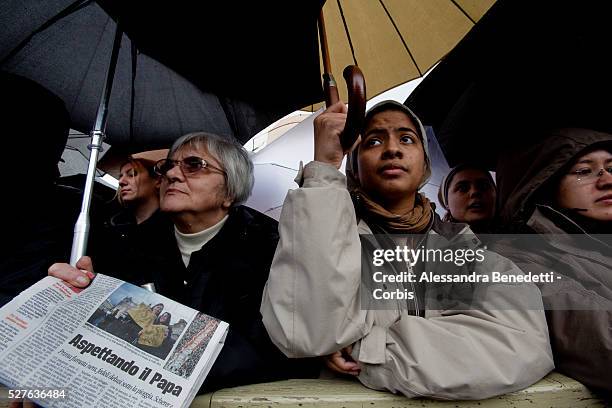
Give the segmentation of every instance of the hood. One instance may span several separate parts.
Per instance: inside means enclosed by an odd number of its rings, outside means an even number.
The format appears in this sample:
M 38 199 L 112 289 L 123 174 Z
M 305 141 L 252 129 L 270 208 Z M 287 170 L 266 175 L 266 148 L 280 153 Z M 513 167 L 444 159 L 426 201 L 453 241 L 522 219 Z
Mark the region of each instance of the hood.
M 533 212 L 536 204 L 548 204 L 537 202 L 537 192 L 550 181 L 568 164 L 585 149 L 595 144 L 602 143 L 612 143 L 612 135 L 587 129 L 573 128 L 567 128 L 551 131 L 539 144 L 506 152 L 499 156 L 496 170 L 497 186 L 501 220 L 506 223 L 523 223 L 527 221 Z

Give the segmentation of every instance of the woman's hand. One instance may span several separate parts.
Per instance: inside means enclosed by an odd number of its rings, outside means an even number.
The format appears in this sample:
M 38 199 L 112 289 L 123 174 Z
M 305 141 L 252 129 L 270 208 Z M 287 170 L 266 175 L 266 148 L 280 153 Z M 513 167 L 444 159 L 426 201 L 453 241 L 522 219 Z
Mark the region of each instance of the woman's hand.
M 341 100 L 326 109 L 326 110 L 314 119 L 314 133 L 315 137 L 314 148 L 314 160 L 333 165 L 339 169 L 345 154 L 340 141 L 340 136 L 345 126 L 347 114 L 347 107 Z
M 329 369 L 337 373 L 355 376 L 359 375 L 361 369 L 359 363 L 354 360 L 351 356 L 352 346 L 348 346 L 340 350 L 323 358 L 326 365 Z
M 73 286 L 81 288 L 87 287 L 95 276 L 93 269 L 92 261 L 90 257 L 84 256 L 77 262 L 76 267 L 74 267 L 66 263 L 56 263 L 51 266 L 48 271 L 49 275 L 61 279 L 65 282 Z

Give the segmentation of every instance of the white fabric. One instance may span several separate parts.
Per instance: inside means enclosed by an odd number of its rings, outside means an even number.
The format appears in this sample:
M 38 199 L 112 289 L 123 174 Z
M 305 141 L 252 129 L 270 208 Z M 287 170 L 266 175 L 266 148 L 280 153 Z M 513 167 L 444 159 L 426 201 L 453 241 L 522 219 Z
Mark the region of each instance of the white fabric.
M 178 247 L 181 253 L 184 264 L 188 266 L 190 259 L 192 253 L 200 249 L 216 235 L 221 229 L 228 218 L 228 214 L 216 224 L 202 231 L 191 234 L 186 234 L 182 233 L 175 227 L 175 235 Z

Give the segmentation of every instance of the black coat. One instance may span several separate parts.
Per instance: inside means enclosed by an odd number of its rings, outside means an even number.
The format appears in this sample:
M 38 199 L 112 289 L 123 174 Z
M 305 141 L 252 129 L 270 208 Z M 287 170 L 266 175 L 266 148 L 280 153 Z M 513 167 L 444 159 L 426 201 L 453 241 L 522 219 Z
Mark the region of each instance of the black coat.
M 148 249 L 142 248 L 127 252 L 126 265 L 110 274 L 137 284 L 149 279 L 155 284 L 158 293 L 229 323 L 230 330 L 223 349 L 212 368 L 202 388 L 203 392 L 234 386 L 292 378 L 318 376 L 319 365 L 316 359 L 288 359 L 272 343 L 263 325 L 260 309 L 262 295 L 278 240 L 277 221 L 249 208 L 240 206 L 231 209 L 227 220 L 219 232 L 201 249 L 192 253 L 188 267 L 184 266 L 175 238 L 173 225 L 167 220 L 159 220 L 158 231 L 153 239 L 149 230 Z M 135 276 L 134 271 L 146 272 L 146 278 Z M 142 264 L 146 265 L 147 271 L 143 269 Z
M 129 210 L 123 210 L 106 220 L 103 224 L 92 230 L 88 253 L 92 258 L 94 270 L 99 273 L 117 277 L 123 280 L 139 286 L 148 283 L 157 283 L 156 291 L 165 295 L 174 295 L 174 291 L 169 290 L 171 284 L 166 280 L 174 275 L 171 272 L 177 268 L 173 255 L 176 244 L 174 237 L 172 222 L 166 214 L 157 211 L 141 224 L 137 224 L 135 218 Z M 157 285 L 163 285 L 163 294 Z
M 81 196 L 78 191 L 61 186 L 52 185 L 45 188 L 38 186 L 33 186 L 35 193 L 20 197 L 19 201 L 8 203 L 9 207 L 3 221 L 3 233 L 4 237 L 0 252 L 0 307 L 8 302 L 21 292 L 41 279 L 47 276 L 49 267 L 56 262 L 67 262 L 70 256 L 74 225 L 79 213 Z

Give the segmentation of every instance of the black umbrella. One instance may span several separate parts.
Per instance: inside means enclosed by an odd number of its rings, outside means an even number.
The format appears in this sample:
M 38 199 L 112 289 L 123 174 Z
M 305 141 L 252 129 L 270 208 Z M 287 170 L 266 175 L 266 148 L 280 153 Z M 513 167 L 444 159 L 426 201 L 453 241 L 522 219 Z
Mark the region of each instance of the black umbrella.
M 204 130 L 245 141 L 270 122 L 295 109 L 322 99 L 318 61 L 316 21 L 323 1 L 284 2 L 274 1 L 255 5 L 233 0 L 218 3 L 178 1 L 169 6 L 162 2 L 94 0 L 8 0 L 0 10 L 0 22 L 4 31 L 0 41 L 0 69 L 32 79 L 62 98 L 69 109 L 74 128 L 85 132 L 92 128 L 92 149 L 81 214 L 76 226 L 71 264 L 85 252 L 89 225 L 88 216 L 97 157 L 105 132 L 109 143 L 137 150 L 167 146 L 177 137 L 189 131 Z
M 479 162 L 494 169 L 498 153 L 507 149 L 536 142 L 545 129 L 557 127 L 584 127 L 607 131 L 612 130 L 612 84 L 610 46 L 612 39 L 610 3 L 596 0 L 578 1 L 534 1 L 499 0 L 466 36 L 418 86 L 406 102 L 426 124 L 432 126 L 450 165 L 467 160 Z
M 94 122 L 111 54 L 117 19 L 128 36 L 122 36 L 109 106 L 109 120 L 106 128 L 107 142 L 116 147 L 126 146 L 137 151 L 166 146 L 179 136 L 189 131 L 204 130 L 235 137 L 243 143 L 273 121 L 292 111 L 322 99 L 319 67 L 316 20 L 323 1 L 273 2 L 245 2 L 234 0 L 215 2 L 176 1 L 170 6 L 166 2 L 93 0 L 6 0 L 0 10 L 2 33 L 0 37 L 0 69 L 30 78 L 61 97 L 67 105 L 75 129 L 88 133 Z

